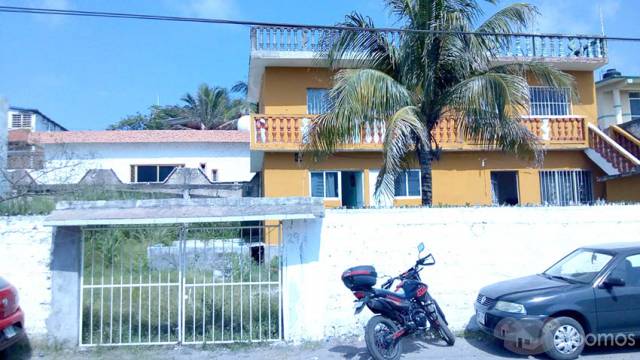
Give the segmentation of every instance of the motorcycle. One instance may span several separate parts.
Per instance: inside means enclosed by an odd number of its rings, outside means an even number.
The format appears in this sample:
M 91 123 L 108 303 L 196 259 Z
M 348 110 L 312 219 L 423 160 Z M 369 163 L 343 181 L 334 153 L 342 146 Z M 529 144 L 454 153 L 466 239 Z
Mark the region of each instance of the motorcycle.
M 448 327 L 448 323 L 442 310 L 428 291 L 428 286 L 421 281 L 420 272 L 427 266 L 433 266 L 436 262 L 434 256 L 430 253 L 423 257 L 419 257 L 425 249 L 423 242 L 418 246 L 419 258 L 413 267 L 398 276 L 390 278 L 379 288 L 373 288 L 377 281 L 377 272 L 373 266 L 357 266 L 346 270 L 342 275 L 342 281 L 355 297 L 355 315 L 359 314 L 365 306 L 375 314 L 368 322 L 365 328 L 365 340 L 367 348 L 372 357 L 377 360 L 394 360 L 399 358 L 402 353 L 401 343 L 400 339 L 413 333 L 420 332 L 427 333 L 432 332 L 442 338 L 449 346 L 453 346 L 455 342 L 455 337 Z M 394 291 L 389 290 L 396 280 L 400 281 Z

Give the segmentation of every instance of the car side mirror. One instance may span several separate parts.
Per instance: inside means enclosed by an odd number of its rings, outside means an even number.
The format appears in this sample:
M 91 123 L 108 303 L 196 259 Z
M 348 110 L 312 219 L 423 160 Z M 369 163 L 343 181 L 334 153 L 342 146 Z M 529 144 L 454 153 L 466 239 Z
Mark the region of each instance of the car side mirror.
M 625 280 L 619 277 L 611 276 L 610 275 L 602 284 L 602 286 L 606 288 L 620 287 L 624 287 L 626 284 Z

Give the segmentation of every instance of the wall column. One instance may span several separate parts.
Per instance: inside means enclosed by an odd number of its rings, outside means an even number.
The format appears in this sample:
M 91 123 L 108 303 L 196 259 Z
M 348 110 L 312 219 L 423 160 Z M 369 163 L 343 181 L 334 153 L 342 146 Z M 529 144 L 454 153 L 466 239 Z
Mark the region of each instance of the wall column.
M 53 342 L 68 346 L 78 346 L 80 310 L 81 247 L 82 237 L 81 227 L 58 227 L 54 229 L 51 259 L 51 287 L 52 295 L 50 316 L 47 320 L 47 331 Z
M 620 91 L 619 89 L 615 89 L 611 92 L 613 92 L 613 100 L 616 120 L 616 124 L 622 124 L 623 122 L 623 114 L 621 100 Z

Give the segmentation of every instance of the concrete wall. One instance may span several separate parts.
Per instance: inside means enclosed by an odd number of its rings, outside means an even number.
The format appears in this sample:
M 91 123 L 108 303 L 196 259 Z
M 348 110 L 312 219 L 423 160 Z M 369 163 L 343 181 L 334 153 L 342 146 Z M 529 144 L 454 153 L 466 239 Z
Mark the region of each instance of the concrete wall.
M 307 114 L 306 92 L 307 88 L 331 88 L 333 72 L 325 68 L 279 67 L 266 67 L 263 77 L 259 112 L 267 114 Z M 585 116 L 591 122 L 596 124 L 598 113 L 596 102 L 596 94 L 593 71 L 566 71 L 575 78 L 576 94 L 572 99 L 572 114 Z
M 640 92 L 640 84 L 634 86 L 638 87 L 634 89 L 629 89 L 632 85 L 624 83 L 622 84 L 606 86 L 597 89 L 598 124 L 601 129 L 604 129 L 617 124 L 616 114 L 616 110 L 614 106 L 613 91 L 617 87 L 620 92 L 620 103 L 622 107 L 622 123 L 627 122 L 631 120 L 631 113 L 629 93 L 632 92 Z
M 50 313 L 51 299 L 51 272 L 50 268 L 52 244 L 52 229 L 42 225 L 45 216 L 21 216 L 19 217 L 0 217 L 0 275 L 8 280 L 18 289 L 20 297 L 20 304 L 25 313 L 27 330 L 30 336 L 43 336 L 47 334 L 46 321 Z
M 254 176 L 250 171 L 249 144 L 237 143 L 145 143 L 133 144 L 55 144 L 45 145 L 45 169 L 32 174 L 37 182 L 46 184 L 65 183 L 77 183 L 89 169 L 112 169 L 123 183 L 131 182 L 131 165 L 181 165 L 192 168 L 199 168 L 201 163 L 205 164 L 205 173 L 210 178 L 213 169 L 217 170 L 217 181 L 249 181 Z
M 473 304 L 480 288 L 492 283 L 516 277 L 542 272 L 560 258 L 577 247 L 597 243 L 638 241 L 637 236 L 640 231 L 640 206 L 612 206 L 591 207 L 471 208 L 441 208 L 358 210 L 328 210 L 324 219 L 285 222 L 283 228 L 285 258 L 284 283 L 284 301 L 285 337 L 290 340 L 316 340 L 333 336 L 362 335 L 362 328 L 371 314 L 367 309 L 358 317 L 353 315 L 353 295 L 345 288 L 340 279 L 341 273 L 347 268 L 358 265 L 374 264 L 379 274 L 395 276 L 414 264 L 417 254 L 416 246 L 422 241 L 437 260 L 437 265 L 424 269 L 422 278 L 430 287 L 431 294 L 438 300 L 454 330 L 464 330 L 473 315 Z
M 608 202 L 640 203 L 640 173 L 632 176 L 623 177 L 606 181 L 606 193 Z

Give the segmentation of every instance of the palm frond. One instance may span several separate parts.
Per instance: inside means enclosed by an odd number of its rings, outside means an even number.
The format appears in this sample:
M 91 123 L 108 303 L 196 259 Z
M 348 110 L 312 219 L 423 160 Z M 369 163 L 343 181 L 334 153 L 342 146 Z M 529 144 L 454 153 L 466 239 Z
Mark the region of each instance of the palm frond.
M 425 145 L 429 141 L 426 135 L 425 129 L 419 114 L 419 108 L 415 106 L 405 106 L 399 110 L 386 121 L 385 135 L 383 145 L 383 164 L 376 180 L 376 189 L 374 195 L 376 198 L 393 197 L 395 179 L 400 172 L 408 168 L 410 164 L 410 160 L 409 156 L 415 149 L 418 143 Z
M 329 66 L 334 69 L 347 67 L 360 68 L 372 68 L 381 70 L 387 72 L 391 72 L 396 66 L 397 50 L 393 44 L 392 40 L 385 34 L 378 31 L 374 31 L 375 27 L 371 18 L 362 15 L 356 12 L 353 12 L 345 17 L 344 21 L 337 25 L 359 29 L 352 31 L 344 30 L 337 35 L 332 32 L 328 33 L 328 38 L 323 40 L 326 43 L 331 45 L 326 54 L 320 54 L 323 59 L 325 55 L 329 62 Z M 373 31 L 366 31 L 361 29 L 370 29 Z
M 521 155 L 537 159 L 541 156 L 539 140 L 521 122 L 521 114 L 527 113 L 529 100 L 529 89 L 526 79 L 517 75 L 493 72 L 487 72 L 470 78 L 452 87 L 446 97 L 446 106 L 449 110 L 447 115 L 456 117 L 459 129 L 467 140 L 490 148 L 494 147 Z
M 415 100 L 410 91 L 392 77 L 379 70 L 367 69 L 348 69 L 339 71 L 334 78 L 335 83 L 329 94 L 330 102 L 328 112 L 320 115 L 314 120 L 306 137 L 306 149 L 319 155 L 332 153 L 339 144 L 347 142 L 359 133 L 362 125 L 367 122 L 383 121 L 391 117 L 399 109 L 403 107 L 413 105 Z
M 517 3 L 508 6 L 495 13 L 476 28 L 476 32 L 483 33 L 498 34 L 498 35 L 482 35 L 484 36 L 473 35 L 473 42 L 486 49 L 492 56 L 496 56 L 499 51 L 507 47 L 510 41 L 510 36 L 506 35 L 499 35 L 504 34 L 516 33 L 526 29 L 539 13 L 538 9 L 532 5 L 524 3 Z
M 533 82 L 542 86 L 547 86 L 557 88 L 569 88 L 573 97 L 577 99 L 578 95 L 576 85 L 576 81 L 573 75 L 562 71 L 548 64 L 539 62 L 525 62 L 521 63 L 508 64 L 493 67 L 489 70 L 493 72 L 516 75 L 526 79 L 527 78 Z
M 231 88 L 231 92 L 241 94 L 246 97 L 248 93 L 248 85 L 247 83 L 242 81 L 237 81 Z

